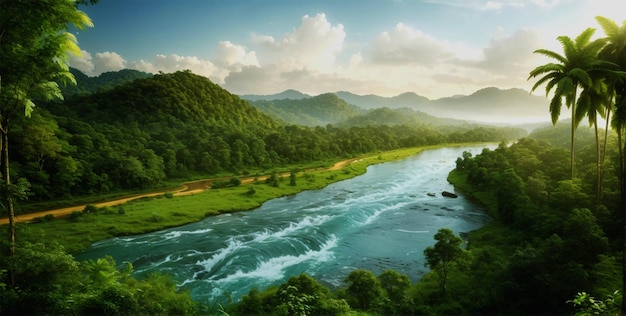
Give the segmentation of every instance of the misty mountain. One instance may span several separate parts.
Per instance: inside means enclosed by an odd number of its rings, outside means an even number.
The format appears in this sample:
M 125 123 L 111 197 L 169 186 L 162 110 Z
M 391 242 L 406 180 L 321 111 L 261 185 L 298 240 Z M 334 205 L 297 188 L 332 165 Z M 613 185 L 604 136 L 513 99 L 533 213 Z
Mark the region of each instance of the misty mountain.
M 344 101 L 334 94 L 330 93 L 312 97 L 297 99 L 292 99 L 286 98 L 269 101 L 263 100 L 249 101 L 251 104 L 270 116 L 278 120 L 288 124 L 311 126 L 325 126 L 328 124 L 335 124 L 357 116 L 363 113 L 361 109 Z
M 479 90 L 468 96 L 461 97 L 461 96 L 437 99 L 428 104 L 427 107 L 422 110 L 428 113 L 442 117 L 459 118 L 469 120 L 498 123 L 503 122 L 536 122 L 549 120 L 549 101 L 546 97 L 535 96 L 524 90 L 515 88 L 504 90 L 493 87 Z
M 389 108 L 415 108 L 427 103 L 430 101 L 427 97 L 420 96 L 412 92 L 405 93 L 392 97 L 385 97 L 374 95 L 358 95 L 344 91 L 334 93 L 349 103 L 353 104 L 365 109 L 370 109 L 386 107 Z
M 348 92 L 342 91 L 334 93 L 340 98 L 351 104 L 364 109 L 372 109 L 386 107 L 391 109 L 408 108 L 438 117 L 458 119 L 467 121 L 486 122 L 497 124 L 519 124 L 531 122 L 540 122 L 549 121 L 549 115 L 548 111 L 549 101 L 546 97 L 532 95 L 524 90 L 516 88 L 504 90 L 493 87 L 489 87 L 477 91 L 470 95 L 457 95 L 434 100 L 409 92 L 392 97 L 385 97 L 374 95 L 358 95 Z M 308 95 L 292 90 L 288 90 L 279 94 L 263 96 L 241 96 L 241 98 L 249 100 L 273 100 L 288 97 L 295 99 L 303 99 Z
M 240 95 L 239 98 L 250 101 L 257 101 L 262 100 L 266 101 L 277 100 L 289 99 L 294 100 L 299 100 L 309 98 L 313 96 L 291 89 L 289 89 L 277 94 L 269 95 Z
M 385 125 L 393 126 L 397 125 L 437 127 L 439 129 L 442 127 L 464 127 L 468 128 L 477 126 L 479 124 L 470 123 L 466 121 L 454 119 L 436 117 L 423 112 L 417 111 L 407 108 L 393 109 L 384 107 L 370 110 L 366 113 L 349 119 L 336 126 L 341 127 Z

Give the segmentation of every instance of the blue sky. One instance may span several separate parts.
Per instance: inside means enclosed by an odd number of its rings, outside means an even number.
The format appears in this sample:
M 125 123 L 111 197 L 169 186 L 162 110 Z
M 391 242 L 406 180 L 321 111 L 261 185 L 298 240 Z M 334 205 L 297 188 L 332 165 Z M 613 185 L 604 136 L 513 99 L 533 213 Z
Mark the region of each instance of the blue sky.
M 71 59 L 73 66 L 92 76 L 105 72 L 128 68 L 155 73 L 161 71 L 166 73 L 186 69 L 209 78 L 234 94 L 274 94 L 291 88 L 314 95 L 327 92 L 348 91 L 358 94 L 376 94 L 389 97 L 410 91 L 432 99 L 460 94 L 469 94 L 488 86 L 528 89 L 533 83 L 526 80 L 529 70 L 547 61 L 532 53 L 535 49 L 544 48 L 560 51 L 556 36 L 563 35 L 574 37 L 588 27 L 598 28 L 598 36 L 604 35 L 594 19 L 596 15 L 606 16 L 620 23 L 626 19 L 626 2 L 621 0 L 192 0 L 101 0 L 95 6 L 80 6 L 94 22 L 94 27 L 76 33 L 84 56 Z

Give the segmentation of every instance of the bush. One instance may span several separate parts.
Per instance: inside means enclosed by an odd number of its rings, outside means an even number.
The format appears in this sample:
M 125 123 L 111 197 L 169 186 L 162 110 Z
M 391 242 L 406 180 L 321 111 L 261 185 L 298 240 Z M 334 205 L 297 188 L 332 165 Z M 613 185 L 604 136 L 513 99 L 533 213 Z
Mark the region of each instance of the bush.
M 80 211 L 74 211 L 68 216 L 68 220 L 73 221 L 78 221 L 80 217 L 82 217 L 84 213 Z
M 229 185 L 235 187 L 240 185 L 241 184 L 241 180 L 239 178 L 235 177 L 231 177 L 229 181 L 228 182 Z
M 163 220 L 163 216 L 159 214 L 155 213 L 152 213 L 150 217 L 149 216 L 148 221 L 153 222 L 161 222 Z
M 83 213 L 97 213 L 99 209 L 98 208 L 97 206 L 90 204 L 87 204 L 83 210 Z

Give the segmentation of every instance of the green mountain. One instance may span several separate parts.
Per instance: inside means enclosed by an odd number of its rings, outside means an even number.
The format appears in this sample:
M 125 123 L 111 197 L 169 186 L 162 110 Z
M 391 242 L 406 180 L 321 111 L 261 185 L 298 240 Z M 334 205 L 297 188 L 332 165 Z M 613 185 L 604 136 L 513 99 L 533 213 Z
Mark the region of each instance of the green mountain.
M 413 110 L 409 108 L 392 109 L 390 108 L 384 107 L 370 110 L 366 113 L 362 115 L 348 119 L 337 126 L 344 126 L 348 127 L 353 126 L 382 125 L 405 125 L 409 126 L 416 125 L 421 125 L 433 127 L 453 126 L 460 127 L 470 127 L 478 125 L 476 124 L 461 120 L 436 117 L 423 112 Z
M 358 108 L 349 104 L 335 95 L 329 93 L 307 98 L 299 99 L 282 99 L 270 101 L 261 100 L 251 101 L 252 105 L 258 108 L 269 115 L 283 122 L 290 124 L 309 126 L 324 126 L 328 124 L 336 124 L 357 116 L 363 111 Z
M 109 90 L 113 88 L 133 81 L 137 79 L 149 78 L 153 76 L 152 74 L 135 70 L 128 69 L 112 72 L 106 72 L 96 77 L 89 77 L 79 70 L 74 68 L 70 68 L 70 72 L 74 75 L 77 83 L 76 85 L 68 85 L 63 88 L 63 94 L 66 96 L 90 94 L 99 91 Z
M 239 126 L 243 125 L 272 128 L 278 126 L 276 122 L 238 97 L 231 94 L 206 78 L 192 74 L 189 70 L 170 74 L 156 75 L 149 78 L 137 79 L 126 84 L 86 96 L 71 98 L 64 104 L 84 120 L 95 121 L 114 121 L 126 123 L 136 122 L 143 125 L 151 123 L 178 121 L 182 123 L 200 123 L 209 122 L 213 125 L 224 126 Z

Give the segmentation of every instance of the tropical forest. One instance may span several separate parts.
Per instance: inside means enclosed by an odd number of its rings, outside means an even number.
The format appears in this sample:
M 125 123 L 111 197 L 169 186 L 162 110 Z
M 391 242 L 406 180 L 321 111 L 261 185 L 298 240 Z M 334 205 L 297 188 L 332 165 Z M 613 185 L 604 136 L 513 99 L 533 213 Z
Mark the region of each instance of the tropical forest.
M 623 293 L 626 289 L 626 25 L 601 16 L 577 37 L 559 36 L 560 51 L 539 48 L 533 53 L 551 60 L 528 70 L 528 79 L 545 102 L 545 123 L 537 125 L 492 124 L 435 115 L 407 105 L 395 106 L 391 100 L 375 99 L 366 105 L 344 93 L 325 93 L 313 96 L 293 92 L 289 97 L 237 95 L 191 70 L 151 73 L 128 69 L 91 76 L 69 65 L 70 54 L 81 51 L 71 30 L 93 27 L 82 6 L 98 7 L 98 1 L 40 0 L 35 7 L 32 1 L 0 0 L 0 315 L 626 315 Z M 497 106 L 507 108 L 506 97 L 498 99 Z M 480 92 L 510 94 L 492 89 Z

